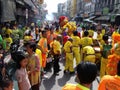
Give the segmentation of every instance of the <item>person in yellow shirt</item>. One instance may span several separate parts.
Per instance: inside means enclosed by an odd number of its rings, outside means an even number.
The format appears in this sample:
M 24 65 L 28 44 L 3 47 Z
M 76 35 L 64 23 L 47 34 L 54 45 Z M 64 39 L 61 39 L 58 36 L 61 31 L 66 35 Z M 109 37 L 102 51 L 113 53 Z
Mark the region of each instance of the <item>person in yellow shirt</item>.
M 96 64 L 89 62 L 80 62 L 82 63 L 78 64 L 77 69 L 77 74 L 78 84 L 67 84 L 63 86 L 62 90 L 90 90 L 91 85 L 92 83 L 95 79 L 97 75 L 97 68 Z
M 83 49 L 83 59 L 84 61 L 88 61 L 94 63 L 95 63 L 95 52 L 93 47 L 91 46 L 85 46 Z
M 92 30 L 92 26 L 89 31 L 88 29 L 89 35 L 90 36 L 88 37 L 93 38 L 94 34 L 94 31 Z
M 70 72 L 70 74 L 74 73 L 73 63 L 73 59 L 72 46 L 72 40 L 73 42 L 72 38 L 68 38 L 68 41 L 65 43 L 64 48 L 64 50 L 66 55 L 65 66 L 64 74 L 65 73 L 68 71 Z
M 93 41 L 91 37 L 90 39 L 89 35 L 88 37 L 89 33 L 88 31 L 84 31 L 84 37 L 82 37 L 80 41 L 81 49 L 81 58 L 83 58 L 83 52 L 82 51 L 85 46 L 89 46 L 93 45 Z
M 90 46 L 93 45 L 93 41 L 89 36 L 88 38 L 89 32 L 88 31 L 84 31 L 84 37 L 81 38 L 80 43 L 82 48 L 86 46 Z
M 103 36 L 100 29 L 99 31 L 98 29 L 97 34 L 97 40 L 101 43 Z
M 72 44 L 73 44 L 72 50 L 73 52 L 73 57 L 74 57 L 76 61 L 76 65 L 78 65 L 80 62 L 81 61 L 80 56 L 80 36 L 79 38 L 78 33 L 79 32 L 75 31 L 74 30 L 72 38 L 73 40 Z
M 106 73 L 107 75 L 107 67 L 108 59 L 108 55 L 110 55 L 110 51 L 112 47 L 112 45 L 109 45 L 108 40 L 108 35 L 104 35 L 103 38 L 103 39 L 105 43 L 105 45 L 104 43 L 101 47 L 101 52 L 102 56 L 101 60 L 100 73 L 100 78 L 102 78 Z
M 12 30 L 10 28 L 10 24 L 7 24 L 6 27 L 5 34 L 7 34 L 11 36 L 12 32 Z
M 104 35 L 105 35 L 106 32 L 105 27 L 103 27 L 101 32 L 103 36 Z
M 62 70 L 60 70 L 59 62 L 61 51 L 61 46 L 60 42 L 61 40 L 61 36 L 59 34 L 56 39 L 55 38 L 53 42 L 51 42 L 51 45 L 50 45 L 53 51 L 54 63 L 53 67 L 54 71 L 54 75 L 59 75 L 58 72 Z
M 5 40 L 6 44 L 6 50 L 9 51 L 10 47 L 13 42 L 12 38 L 8 35 L 10 34 L 6 34 L 6 36 L 4 40 Z

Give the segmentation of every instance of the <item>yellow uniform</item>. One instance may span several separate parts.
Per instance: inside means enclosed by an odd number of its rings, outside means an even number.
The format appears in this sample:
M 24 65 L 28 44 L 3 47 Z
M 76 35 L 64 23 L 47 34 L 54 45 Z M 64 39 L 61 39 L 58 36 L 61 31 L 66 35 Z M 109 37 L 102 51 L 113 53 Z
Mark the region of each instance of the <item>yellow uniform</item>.
M 52 44 L 51 42 L 54 54 L 60 54 L 61 52 L 61 46 L 59 41 L 55 40 L 54 40 Z
M 79 64 L 81 60 L 80 59 L 80 46 L 79 48 L 80 44 L 80 38 L 77 36 L 72 36 L 73 42 L 72 41 L 73 46 L 72 51 L 73 49 L 73 54 L 76 60 L 76 65 L 78 65 Z
M 88 30 L 89 34 L 89 38 L 90 36 L 92 38 L 94 34 L 94 31 L 92 30 Z
M 6 43 L 6 50 L 9 50 L 11 45 L 13 42 L 12 38 L 10 37 L 8 38 L 6 38 L 4 39 Z
M 98 34 L 97 36 L 97 40 L 101 42 L 101 41 L 103 37 L 103 35 L 102 34 Z
M 12 33 L 12 30 L 11 29 L 7 29 L 5 33 L 9 35 L 13 34 Z
M 64 50 L 66 54 L 66 59 L 65 66 L 65 70 L 70 70 L 68 71 L 73 72 L 74 71 L 73 66 L 73 54 L 71 49 L 72 47 L 72 43 L 69 41 L 67 41 L 64 46 Z
M 95 63 L 95 52 L 93 47 L 89 46 L 85 46 L 83 49 L 83 53 L 85 54 L 87 55 L 85 55 L 83 60 L 85 61 L 89 61 Z
M 36 49 L 36 53 L 38 56 L 40 60 L 40 66 L 42 66 L 42 53 L 40 49 Z
M 78 84 L 67 84 L 61 89 L 64 90 L 91 90 L 86 87 L 82 85 Z
M 101 48 L 102 52 L 101 64 L 100 71 L 100 78 L 102 78 L 107 72 L 107 66 L 108 60 L 108 56 L 110 53 L 110 51 L 112 47 L 111 45 L 104 44 L 104 46 L 103 44 Z
M 83 37 L 82 39 L 81 37 L 80 43 L 82 46 L 83 47 L 93 45 L 93 40 L 91 38 L 87 37 Z
M 105 29 L 102 29 L 102 35 L 105 35 L 105 31 L 106 33 Z

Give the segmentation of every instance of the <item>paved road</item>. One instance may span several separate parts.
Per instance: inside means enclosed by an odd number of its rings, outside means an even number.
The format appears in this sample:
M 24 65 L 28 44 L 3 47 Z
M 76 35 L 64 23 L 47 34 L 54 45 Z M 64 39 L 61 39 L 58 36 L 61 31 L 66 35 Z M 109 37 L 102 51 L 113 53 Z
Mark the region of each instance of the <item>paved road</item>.
M 65 74 L 63 73 L 64 67 L 63 66 L 63 62 L 60 62 L 60 66 L 62 70 L 59 74 L 59 76 L 54 76 L 52 73 L 52 71 L 47 73 L 46 75 L 48 76 L 48 79 L 44 79 L 41 84 L 40 89 L 41 90 L 61 90 L 62 87 L 67 83 L 77 83 L 75 82 L 76 80 L 76 75 L 70 75 L 69 73 Z M 93 83 L 92 87 L 93 85 L 92 90 L 97 90 L 98 85 L 97 78 Z M 97 77 L 98 79 L 100 78 L 98 77 Z

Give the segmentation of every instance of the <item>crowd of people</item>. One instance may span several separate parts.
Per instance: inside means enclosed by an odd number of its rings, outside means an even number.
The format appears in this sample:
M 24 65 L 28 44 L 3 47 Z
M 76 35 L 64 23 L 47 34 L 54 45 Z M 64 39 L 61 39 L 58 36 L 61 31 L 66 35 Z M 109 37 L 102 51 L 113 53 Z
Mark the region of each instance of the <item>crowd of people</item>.
M 18 83 L 18 86 L 19 90 L 40 90 L 40 84 L 42 80 L 41 78 L 44 78 L 47 72 L 47 70 L 51 68 L 51 62 L 53 66 L 53 75 L 57 76 L 62 69 L 60 68 L 59 61 L 64 59 L 65 63 L 64 70 L 64 74 L 68 73 L 71 74 L 69 75 L 77 73 L 78 83 L 77 85 L 73 84 L 67 84 L 63 86 L 62 90 L 89 90 L 91 87 L 92 83 L 95 79 L 96 77 L 100 75 L 100 80 L 101 80 L 99 85 L 98 90 L 119 90 L 120 86 L 120 52 L 120 35 L 119 31 L 120 31 L 119 27 L 117 26 L 104 27 L 99 23 L 98 25 L 90 24 L 83 24 L 76 25 L 76 28 L 71 32 L 67 32 L 69 31 L 67 27 L 61 28 L 63 27 L 57 26 L 59 25 L 45 23 L 44 26 L 40 27 L 32 23 L 29 28 L 27 25 L 26 27 L 22 28 L 16 25 L 15 25 L 11 28 L 10 29 L 10 24 L 6 24 L 6 26 L 1 29 L 0 40 L 0 86 L 2 90 L 12 90 L 13 88 L 13 82 L 12 80 L 3 78 L 5 76 L 6 72 L 6 66 L 4 62 L 4 58 L 6 54 L 6 53 L 10 53 L 10 51 L 12 43 L 16 42 L 16 40 L 23 41 L 22 43 L 23 44 L 19 43 L 23 47 L 24 51 L 16 51 L 13 56 L 12 59 L 15 63 L 16 66 L 15 77 Z M 75 65 L 74 67 L 74 63 L 76 63 Z

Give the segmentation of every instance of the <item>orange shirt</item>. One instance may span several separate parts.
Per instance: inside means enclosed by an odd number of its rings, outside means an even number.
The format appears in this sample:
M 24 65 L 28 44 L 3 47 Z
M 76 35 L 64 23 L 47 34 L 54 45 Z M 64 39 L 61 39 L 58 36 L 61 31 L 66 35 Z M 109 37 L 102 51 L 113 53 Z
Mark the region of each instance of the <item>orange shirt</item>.
M 116 76 L 118 75 L 114 76 L 107 75 L 103 77 L 99 85 L 98 90 L 120 90 L 120 76 Z
M 47 35 L 47 43 L 50 44 L 53 40 L 53 39 L 57 37 L 58 36 L 54 33 L 52 34 Z
M 38 44 L 38 46 L 40 46 L 42 50 L 41 51 L 45 53 L 49 52 L 48 51 L 47 44 L 47 39 L 42 37 L 39 41 Z

